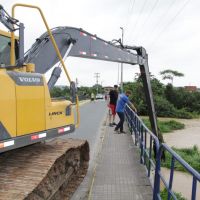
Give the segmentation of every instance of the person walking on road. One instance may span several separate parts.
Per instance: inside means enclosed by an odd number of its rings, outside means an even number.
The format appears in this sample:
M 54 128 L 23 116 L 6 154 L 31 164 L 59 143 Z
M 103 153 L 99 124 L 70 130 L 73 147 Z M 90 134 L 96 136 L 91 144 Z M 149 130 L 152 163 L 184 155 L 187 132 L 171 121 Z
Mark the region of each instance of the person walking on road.
M 123 129 L 124 119 L 125 119 L 124 110 L 127 103 L 136 113 L 137 111 L 137 110 L 133 104 L 129 101 L 129 96 L 131 95 L 131 91 L 128 90 L 124 93 L 120 94 L 120 95 L 117 102 L 116 111 L 120 119 L 119 123 L 117 125 L 114 130 L 117 134 L 119 129 L 120 131 L 120 133 L 125 133 Z
M 91 101 L 94 102 L 95 96 L 93 92 L 91 94 Z
M 112 89 L 109 93 L 109 106 L 108 104 L 109 110 L 109 126 L 111 126 L 116 125 L 115 121 L 116 109 L 116 105 L 118 97 L 118 86 L 116 85 L 114 85 L 114 89 Z M 111 117 L 112 119 L 112 124 L 111 121 Z

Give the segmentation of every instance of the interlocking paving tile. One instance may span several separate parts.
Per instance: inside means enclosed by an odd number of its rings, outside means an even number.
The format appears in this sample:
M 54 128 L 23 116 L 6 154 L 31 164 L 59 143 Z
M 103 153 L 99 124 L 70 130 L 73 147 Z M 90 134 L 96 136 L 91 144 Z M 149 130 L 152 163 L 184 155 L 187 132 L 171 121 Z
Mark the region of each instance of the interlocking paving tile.
M 139 153 L 137 148 L 133 144 L 132 138 L 130 134 L 114 134 L 113 128 L 107 127 L 106 133 L 101 153 L 101 160 L 98 161 L 98 165 L 96 170 L 96 174 L 93 187 L 91 193 L 91 199 L 96 200 L 147 200 L 152 199 L 152 191 L 149 180 L 146 176 L 146 172 L 143 166 L 139 162 Z

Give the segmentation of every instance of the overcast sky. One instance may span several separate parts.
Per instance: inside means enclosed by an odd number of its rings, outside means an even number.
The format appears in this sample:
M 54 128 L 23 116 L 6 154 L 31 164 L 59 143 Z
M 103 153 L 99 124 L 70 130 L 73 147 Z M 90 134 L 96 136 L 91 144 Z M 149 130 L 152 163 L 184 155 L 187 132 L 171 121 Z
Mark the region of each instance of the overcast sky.
M 118 39 L 122 36 L 120 27 L 124 27 L 124 43 L 128 45 L 141 45 L 145 47 L 149 56 L 149 68 L 151 73 L 161 80 L 161 76 L 159 76 L 159 72 L 166 69 L 171 69 L 184 73 L 184 77 L 175 78 L 174 83 L 175 86 L 195 85 L 200 87 L 200 65 L 199 61 L 200 55 L 200 0 L 98 0 L 55 0 L 23 0 L 19 1 L 9 0 L 2 0 L 1 3 L 8 12 L 11 13 L 11 8 L 14 3 L 23 3 L 36 5 L 40 7 L 43 11 L 50 27 L 65 26 L 71 26 L 81 28 L 106 40 Z M 93 73 L 100 73 L 100 77 L 99 82 L 104 86 L 113 85 L 117 83 L 119 79 L 118 72 L 119 64 L 114 63 L 76 58 L 67 58 L 66 65 L 73 80 L 78 79 L 79 86 L 83 85 L 90 86 L 94 84 L 96 80 Z M 37 11 L 25 8 L 17 8 L 16 18 L 25 24 L 25 48 L 28 49 L 40 35 L 46 31 L 44 26 Z M 138 66 L 134 66 L 124 65 L 124 81 L 132 81 L 135 75 L 139 70 Z M 57 84 L 65 84 L 65 78 L 63 75 Z

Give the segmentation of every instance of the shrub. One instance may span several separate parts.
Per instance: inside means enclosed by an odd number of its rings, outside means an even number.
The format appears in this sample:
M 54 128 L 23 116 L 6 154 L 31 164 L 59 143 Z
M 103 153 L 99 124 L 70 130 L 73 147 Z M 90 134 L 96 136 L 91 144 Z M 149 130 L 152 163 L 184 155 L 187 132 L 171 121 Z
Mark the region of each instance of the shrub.
M 158 126 L 159 128 L 161 133 L 166 133 L 171 132 L 175 130 L 183 129 L 185 126 L 184 124 L 176 121 L 175 120 L 163 121 L 158 120 Z M 143 121 L 149 129 L 151 128 L 150 121 L 147 119 L 143 119 Z
M 193 146 L 192 148 L 181 148 L 183 149 L 171 148 L 180 156 L 190 165 L 196 170 L 199 172 L 200 172 L 200 152 L 197 146 Z M 166 161 L 161 163 L 162 165 L 162 167 L 170 168 L 171 164 L 171 156 L 167 151 L 166 154 Z M 185 168 L 180 164 L 176 161 L 175 164 L 175 170 L 179 171 L 183 171 L 186 172 Z
M 174 115 L 176 111 L 175 107 L 168 101 L 164 98 L 160 96 L 155 96 L 155 108 L 157 112 L 157 116 L 162 117 L 173 117 L 176 115 Z
M 183 107 L 182 109 L 176 110 L 175 116 L 178 118 L 188 119 L 192 119 L 193 118 L 193 114 L 189 112 L 187 112 Z
M 167 200 L 168 199 L 167 196 L 168 198 L 168 193 L 166 187 L 165 189 L 161 191 L 160 196 L 161 194 L 161 199 L 163 200 Z M 176 193 L 175 191 L 175 195 L 177 199 L 178 200 L 185 200 L 187 199 L 183 197 L 181 193 Z M 173 200 L 172 196 L 170 199 L 171 200 Z

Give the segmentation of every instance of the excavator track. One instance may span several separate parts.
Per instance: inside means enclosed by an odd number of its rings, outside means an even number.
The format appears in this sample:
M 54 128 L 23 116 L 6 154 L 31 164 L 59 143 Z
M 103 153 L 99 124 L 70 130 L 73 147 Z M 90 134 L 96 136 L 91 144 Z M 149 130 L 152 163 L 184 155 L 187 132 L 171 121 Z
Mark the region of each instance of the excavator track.
M 87 171 L 89 160 L 89 147 L 88 142 L 84 140 L 71 139 L 63 140 L 58 139 L 44 143 L 39 143 L 29 146 L 0 154 L 0 200 L 54 200 L 69 199 L 83 179 Z

